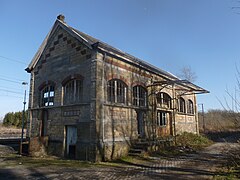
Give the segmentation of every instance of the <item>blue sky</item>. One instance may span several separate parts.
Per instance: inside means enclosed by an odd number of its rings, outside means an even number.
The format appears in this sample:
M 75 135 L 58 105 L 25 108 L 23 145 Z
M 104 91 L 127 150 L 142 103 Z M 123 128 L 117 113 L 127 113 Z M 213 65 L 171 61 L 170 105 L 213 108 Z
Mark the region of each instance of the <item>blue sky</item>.
M 3 117 L 6 112 L 23 110 L 23 96 L 25 87 L 21 85 L 21 81 L 29 81 L 29 75 L 24 70 L 34 55 L 52 26 L 57 16 L 61 13 L 65 15 L 67 24 L 73 27 L 150 63 L 174 74 L 179 74 L 180 69 L 189 65 L 198 77 L 195 83 L 211 92 L 210 94 L 202 95 L 198 95 L 198 103 L 204 103 L 205 109 L 223 108 L 217 99 L 219 99 L 224 103 L 224 98 L 227 97 L 226 90 L 229 89 L 230 93 L 234 93 L 234 89 L 236 84 L 236 65 L 240 68 L 239 57 L 240 59 L 240 14 L 240 9 L 233 9 L 230 7 L 240 6 L 237 0 L 119 0 L 90 0 L 86 1 L 76 0 L 66 1 L 68 0 L 45 0 L 37 1 L 27 0 L 23 1 L 11 0 L 0 0 L 0 22 L 1 20 L 0 46 L 0 117 Z

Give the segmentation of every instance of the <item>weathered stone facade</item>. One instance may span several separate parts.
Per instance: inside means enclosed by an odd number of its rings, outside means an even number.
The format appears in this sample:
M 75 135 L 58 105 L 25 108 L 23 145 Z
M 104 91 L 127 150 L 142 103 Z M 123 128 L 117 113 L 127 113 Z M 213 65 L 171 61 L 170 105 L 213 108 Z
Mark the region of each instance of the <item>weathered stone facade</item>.
M 198 123 L 195 91 L 206 91 L 192 84 L 183 83 L 177 78 L 169 73 L 163 71 L 118 50 L 70 27 L 66 23 L 59 19 L 57 19 L 52 29 L 46 38 L 27 69 L 26 69 L 31 75 L 31 80 L 29 104 L 28 135 L 30 139 L 30 148 L 38 143 L 39 147 L 44 136 L 46 142 L 42 143 L 43 148 L 38 149 L 45 153 L 84 160 L 97 161 L 114 159 L 123 156 L 127 155 L 132 142 L 139 138 L 160 138 L 166 136 L 172 136 L 185 131 L 198 133 Z M 183 104 L 179 103 L 179 98 L 181 98 Z

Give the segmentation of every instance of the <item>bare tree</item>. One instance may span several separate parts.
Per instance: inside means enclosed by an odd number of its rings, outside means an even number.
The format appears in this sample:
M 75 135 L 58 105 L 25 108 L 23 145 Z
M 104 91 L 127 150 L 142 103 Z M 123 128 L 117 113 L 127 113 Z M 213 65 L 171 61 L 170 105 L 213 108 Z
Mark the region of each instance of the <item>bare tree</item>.
M 183 79 L 187 80 L 191 82 L 195 82 L 197 78 L 197 76 L 195 72 L 194 72 L 190 66 L 186 66 L 181 69 L 179 74 L 177 75 L 182 79 Z

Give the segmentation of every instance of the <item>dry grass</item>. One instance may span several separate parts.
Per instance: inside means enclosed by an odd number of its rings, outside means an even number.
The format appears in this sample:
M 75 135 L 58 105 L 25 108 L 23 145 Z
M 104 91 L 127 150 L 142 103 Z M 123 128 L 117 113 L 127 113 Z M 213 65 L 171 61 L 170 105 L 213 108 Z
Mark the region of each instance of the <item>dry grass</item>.
M 10 138 L 17 137 L 21 137 L 21 130 L 20 128 L 10 127 L 4 127 L 1 123 L 0 125 L 0 138 Z

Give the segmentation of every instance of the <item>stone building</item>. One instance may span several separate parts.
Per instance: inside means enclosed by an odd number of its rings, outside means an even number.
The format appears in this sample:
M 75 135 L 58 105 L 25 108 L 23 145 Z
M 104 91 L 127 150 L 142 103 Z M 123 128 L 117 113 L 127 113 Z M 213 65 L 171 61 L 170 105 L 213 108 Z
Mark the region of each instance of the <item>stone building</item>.
M 63 157 L 94 161 L 108 160 L 117 158 L 127 154 L 132 143 L 139 138 L 150 139 L 157 139 L 175 135 L 185 131 L 189 132 L 198 133 L 198 124 L 196 98 L 196 93 L 207 93 L 207 91 L 187 81 L 180 80 L 175 76 L 135 57 L 75 29 L 66 24 L 63 15 L 59 15 L 56 21 L 29 65 L 26 69 L 27 73 L 31 73 L 29 101 L 29 112 L 27 136 L 30 142 L 29 149 L 31 154 L 38 155 L 45 153 Z

